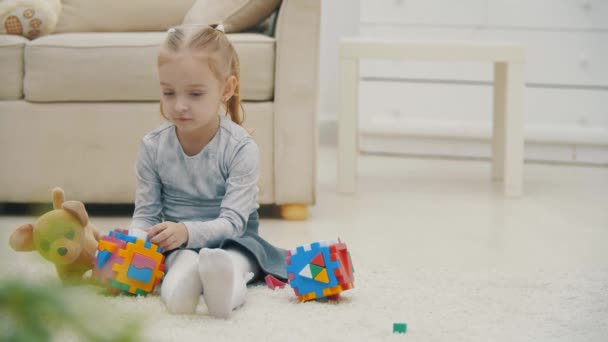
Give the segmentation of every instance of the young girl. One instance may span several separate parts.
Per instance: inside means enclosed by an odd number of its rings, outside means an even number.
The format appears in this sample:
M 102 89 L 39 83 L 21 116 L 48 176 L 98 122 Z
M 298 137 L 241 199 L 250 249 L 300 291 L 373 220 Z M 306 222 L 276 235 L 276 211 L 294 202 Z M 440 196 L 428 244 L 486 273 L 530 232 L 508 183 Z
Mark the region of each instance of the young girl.
M 258 146 L 241 125 L 242 115 L 239 95 L 239 60 L 236 52 L 220 26 L 183 26 L 170 29 L 158 57 L 158 67 L 161 89 L 161 114 L 170 122 L 144 136 L 140 146 L 136 169 L 137 182 L 135 208 L 129 231 L 145 230 L 149 240 L 167 251 L 166 265 L 167 271 L 161 287 L 161 298 L 172 313 L 194 313 L 202 291 L 211 316 L 228 318 L 233 310 L 244 303 L 247 283 L 264 274 L 271 274 L 280 279 L 286 280 L 285 251 L 273 246 L 258 235 L 257 188 L 259 153 Z

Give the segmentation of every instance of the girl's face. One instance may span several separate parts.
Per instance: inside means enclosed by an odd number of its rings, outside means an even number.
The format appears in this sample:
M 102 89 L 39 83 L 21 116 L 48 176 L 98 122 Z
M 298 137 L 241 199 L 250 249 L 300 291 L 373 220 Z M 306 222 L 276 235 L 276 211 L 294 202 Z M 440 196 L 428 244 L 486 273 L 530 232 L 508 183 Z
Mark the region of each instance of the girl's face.
M 221 103 L 228 95 L 232 95 L 227 87 L 227 82 L 220 82 L 211 71 L 207 62 L 189 52 L 182 52 L 175 55 L 159 67 L 159 75 L 161 87 L 161 103 L 164 116 L 173 123 L 182 131 L 197 131 L 215 123 Z

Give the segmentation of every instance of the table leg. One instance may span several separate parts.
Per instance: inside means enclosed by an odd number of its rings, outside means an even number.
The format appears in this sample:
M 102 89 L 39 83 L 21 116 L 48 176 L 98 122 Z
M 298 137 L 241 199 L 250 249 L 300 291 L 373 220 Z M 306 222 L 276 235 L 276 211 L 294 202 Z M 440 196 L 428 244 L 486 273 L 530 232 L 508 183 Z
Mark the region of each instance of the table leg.
M 494 65 L 494 86 L 493 109 L 493 123 L 492 146 L 492 178 L 495 180 L 503 180 L 504 176 L 505 140 L 505 108 L 506 104 L 505 99 L 507 82 L 506 81 L 507 64 L 503 62 L 496 62 Z
M 525 83 L 524 76 L 524 65 L 520 63 L 508 63 L 506 74 L 505 100 L 506 104 L 505 117 L 505 132 L 506 136 L 505 153 L 505 168 L 504 192 L 506 196 L 512 197 L 521 196 L 523 189 L 524 128 L 523 111 L 523 96 Z
M 340 104 L 338 120 L 338 161 L 337 176 L 338 192 L 343 193 L 354 193 L 356 185 L 358 143 L 358 98 L 359 76 L 359 64 L 357 59 L 340 58 Z

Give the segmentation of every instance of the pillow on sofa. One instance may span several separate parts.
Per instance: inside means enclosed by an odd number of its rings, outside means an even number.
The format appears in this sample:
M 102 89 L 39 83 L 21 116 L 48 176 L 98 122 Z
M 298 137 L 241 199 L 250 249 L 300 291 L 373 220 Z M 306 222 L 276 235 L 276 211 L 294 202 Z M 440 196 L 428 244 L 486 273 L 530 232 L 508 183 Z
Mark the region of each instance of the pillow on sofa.
M 56 32 L 113 32 L 154 31 L 164 31 L 173 26 L 180 25 L 186 13 L 192 6 L 195 0 L 62 0 L 63 8 L 56 28 Z
M 282 0 L 225 0 L 221 1 L 209 0 L 197 0 L 184 18 L 184 24 L 206 24 L 221 23 L 224 25 L 226 33 L 237 32 L 241 32 L 253 27 L 271 15 L 280 4 Z
M 0 33 L 5 34 L 10 34 L 21 35 L 27 38 L 32 39 L 53 32 L 57 23 L 59 13 L 61 9 L 61 4 L 59 0 L 5 0 L 0 3 L 0 22 L 1 24 Z

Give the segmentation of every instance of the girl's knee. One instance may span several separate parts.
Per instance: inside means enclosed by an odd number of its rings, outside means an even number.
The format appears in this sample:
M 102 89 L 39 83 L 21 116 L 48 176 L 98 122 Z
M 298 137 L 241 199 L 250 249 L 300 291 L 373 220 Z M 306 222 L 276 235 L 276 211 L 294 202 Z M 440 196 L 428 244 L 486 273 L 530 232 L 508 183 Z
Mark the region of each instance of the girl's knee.
M 195 251 L 187 249 L 183 249 L 172 252 L 167 258 L 165 262 L 167 270 L 178 264 L 181 265 L 192 264 L 196 264 L 198 261 L 198 255 Z

